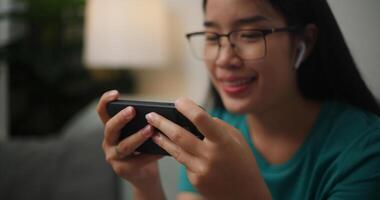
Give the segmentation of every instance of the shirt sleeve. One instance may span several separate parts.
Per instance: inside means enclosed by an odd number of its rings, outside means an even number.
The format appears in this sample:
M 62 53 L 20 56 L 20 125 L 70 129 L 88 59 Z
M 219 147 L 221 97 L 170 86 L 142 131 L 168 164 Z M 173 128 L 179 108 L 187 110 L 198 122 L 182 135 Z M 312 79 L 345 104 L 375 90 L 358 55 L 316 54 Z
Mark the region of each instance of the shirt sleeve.
M 198 193 L 197 191 L 190 182 L 187 175 L 185 166 L 182 165 L 180 168 L 179 178 L 178 185 L 178 191 L 181 192 L 185 192 Z
M 364 137 L 357 141 L 351 151 L 348 151 L 341 161 L 339 172 L 340 172 L 332 189 L 328 198 L 330 200 L 360 200 L 364 199 L 369 200 L 380 200 L 380 129 L 377 129 L 375 133 L 374 132 L 368 133 L 367 137 Z

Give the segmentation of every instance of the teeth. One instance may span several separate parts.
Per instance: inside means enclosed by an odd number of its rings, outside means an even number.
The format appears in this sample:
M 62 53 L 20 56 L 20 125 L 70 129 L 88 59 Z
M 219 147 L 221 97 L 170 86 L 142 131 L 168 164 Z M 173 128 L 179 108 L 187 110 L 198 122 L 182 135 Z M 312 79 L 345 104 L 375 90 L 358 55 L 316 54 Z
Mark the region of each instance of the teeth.
M 239 86 L 244 85 L 249 83 L 254 79 L 247 79 L 243 80 L 229 81 L 223 81 L 223 85 L 224 84 L 227 86 Z

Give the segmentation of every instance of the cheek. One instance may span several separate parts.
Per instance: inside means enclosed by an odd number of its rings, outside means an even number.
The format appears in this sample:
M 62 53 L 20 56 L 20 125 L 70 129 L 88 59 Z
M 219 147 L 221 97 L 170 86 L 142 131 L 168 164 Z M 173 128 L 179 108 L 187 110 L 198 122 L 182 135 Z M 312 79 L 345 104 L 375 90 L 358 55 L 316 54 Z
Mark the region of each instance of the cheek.
M 274 66 L 281 66 L 276 68 L 279 70 L 285 70 L 287 71 L 291 69 L 290 65 L 291 63 L 291 49 L 290 38 L 285 36 L 279 36 L 277 37 L 272 37 L 270 41 L 269 39 L 267 42 L 267 56 L 266 58 L 267 62 Z
M 262 92 L 266 93 L 267 94 L 263 96 L 281 96 L 285 93 L 287 93 L 291 90 L 293 89 L 293 83 L 291 72 L 288 71 L 290 70 L 283 70 L 284 68 L 288 68 L 289 66 L 282 63 L 272 63 L 268 65 L 268 67 L 262 72 L 261 76 L 261 80 L 259 83 L 261 86 Z
M 291 76 L 295 71 L 293 67 L 292 66 L 292 60 L 290 44 L 290 40 L 288 37 L 282 36 L 284 37 L 273 38 L 273 40 L 268 41 L 267 44 L 267 53 L 266 62 L 268 66 L 264 69 L 267 69 L 269 74 L 270 72 L 276 80 L 286 80 L 291 77 Z
M 261 73 L 263 92 L 267 93 L 271 93 L 271 97 L 273 95 L 286 95 L 297 89 L 296 84 L 296 72 L 293 67 L 289 49 L 291 48 L 285 44 L 281 45 L 272 46 L 268 52 L 265 62 L 265 66 L 262 67 Z
M 269 79 L 274 83 L 280 82 L 284 83 L 288 81 L 293 71 L 294 71 L 291 66 L 289 61 L 289 57 L 284 55 L 277 55 L 270 57 L 269 55 L 266 62 L 266 66 L 262 68 L 261 74 L 265 79 Z

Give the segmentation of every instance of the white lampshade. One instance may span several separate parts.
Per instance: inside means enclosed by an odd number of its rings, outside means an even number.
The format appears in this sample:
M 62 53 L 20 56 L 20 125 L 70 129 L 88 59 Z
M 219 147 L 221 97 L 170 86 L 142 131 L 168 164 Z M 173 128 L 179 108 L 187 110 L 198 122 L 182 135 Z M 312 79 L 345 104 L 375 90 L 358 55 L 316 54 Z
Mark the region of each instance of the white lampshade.
M 162 66 L 166 64 L 169 58 L 167 26 L 167 17 L 162 0 L 87 0 L 85 22 L 85 36 L 84 61 L 86 66 L 94 68 L 137 68 L 146 67 L 153 68 Z

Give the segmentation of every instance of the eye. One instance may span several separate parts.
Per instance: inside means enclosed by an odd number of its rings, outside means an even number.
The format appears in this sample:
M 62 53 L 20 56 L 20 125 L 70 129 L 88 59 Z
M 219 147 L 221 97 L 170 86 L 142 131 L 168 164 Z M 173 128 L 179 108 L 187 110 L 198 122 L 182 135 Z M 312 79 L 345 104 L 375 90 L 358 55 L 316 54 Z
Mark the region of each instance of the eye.
M 205 42 L 208 44 L 218 44 L 219 39 L 218 35 L 217 35 L 213 33 L 205 33 Z
M 240 31 L 238 34 L 238 39 L 244 42 L 254 42 L 262 39 L 263 38 L 262 36 L 263 34 L 261 32 L 257 31 Z

